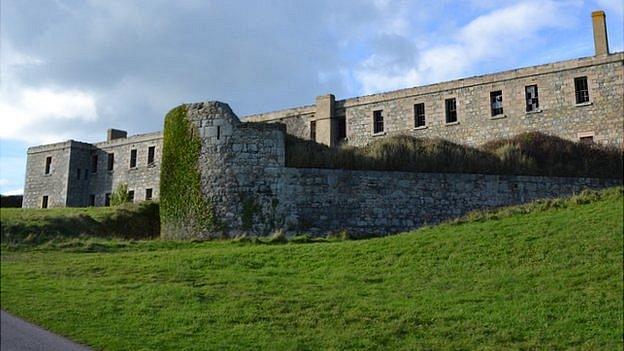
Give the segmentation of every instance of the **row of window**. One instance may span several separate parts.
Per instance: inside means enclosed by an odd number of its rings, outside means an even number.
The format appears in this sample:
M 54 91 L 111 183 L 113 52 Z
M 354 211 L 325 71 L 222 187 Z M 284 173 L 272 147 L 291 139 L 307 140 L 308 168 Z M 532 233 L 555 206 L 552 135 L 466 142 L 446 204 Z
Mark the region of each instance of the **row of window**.
M 145 200 L 147 201 L 152 200 L 153 196 L 153 189 L 148 187 L 145 191 Z M 49 196 L 47 195 L 42 196 L 41 208 L 48 208 L 49 202 Z M 96 195 L 92 193 L 89 197 L 89 206 L 96 206 Z M 135 194 L 134 190 L 128 190 L 128 202 L 134 202 L 134 198 Z M 105 201 L 104 206 L 110 206 L 111 193 L 105 193 Z
M 337 137 L 338 141 L 340 141 L 346 138 L 346 118 L 344 117 L 338 117 L 337 120 Z M 310 121 L 310 132 L 309 136 L 310 140 L 316 141 L 317 140 L 316 129 L 316 121 Z
M 575 99 L 577 104 L 581 104 L 589 102 L 589 92 L 587 78 L 586 76 L 574 78 L 575 94 Z M 525 87 L 525 108 L 526 112 L 534 112 L 539 111 L 539 97 L 537 85 L 529 85 Z M 503 98 L 502 89 L 490 92 L 490 108 L 492 117 L 500 116 L 504 115 Z M 456 98 L 449 98 L 444 101 L 445 111 L 445 122 L 449 124 L 457 123 L 457 105 Z M 414 105 L 414 125 L 416 128 L 426 126 L 425 103 L 419 103 Z M 373 134 L 384 133 L 384 119 L 383 110 L 375 110 L 373 113 Z M 310 138 L 316 141 L 316 122 L 311 120 L 310 129 Z M 342 139 L 346 136 L 346 128 L 343 126 Z
M 154 164 L 155 160 L 155 146 L 148 146 L 148 152 L 147 165 L 150 166 Z M 115 157 L 115 153 L 107 153 L 107 171 L 114 171 Z M 130 153 L 130 157 L 129 168 L 137 168 L 137 149 L 131 149 Z M 96 173 L 98 169 L 98 155 L 92 155 L 91 162 L 91 172 Z

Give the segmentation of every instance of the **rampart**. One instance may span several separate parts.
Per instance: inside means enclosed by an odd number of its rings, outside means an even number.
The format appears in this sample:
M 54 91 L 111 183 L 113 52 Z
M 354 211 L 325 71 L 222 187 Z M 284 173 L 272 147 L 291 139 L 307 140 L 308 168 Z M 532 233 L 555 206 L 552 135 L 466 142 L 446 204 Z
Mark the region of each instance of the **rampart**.
M 221 222 L 221 230 L 217 232 L 190 233 L 192 237 L 233 236 L 243 233 L 266 234 L 276 229 L 283 229 L 290 233 L 303 232 L 318 234 L 346 230 L 355 235 L 385 234 L 408 230 L 460 216 L 472 210 L 524 203 L 532 200 L 573 194 L 587 188 L 598 188 L 619 184 L 617 180 L 578 178 L 419 173 L 288 168 L 285 164 L 285 127 L 280 124 L 241 123 L 227 105 L 219 102 L 207 102 L 187 105 L 187 115 L 201 139 L 201 152 L 198 161 L 202 193 L 213 206 L 215 218 Z

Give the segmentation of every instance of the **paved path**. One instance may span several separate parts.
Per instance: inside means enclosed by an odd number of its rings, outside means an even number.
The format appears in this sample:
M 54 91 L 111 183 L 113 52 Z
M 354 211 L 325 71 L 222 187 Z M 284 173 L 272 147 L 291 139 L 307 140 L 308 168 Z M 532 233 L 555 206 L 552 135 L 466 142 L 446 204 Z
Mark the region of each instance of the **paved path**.
M 90 349 L 50 332 L 7 313 L 1 310 L 0 341 L 0 351 L 83 351 L 89 351 Z

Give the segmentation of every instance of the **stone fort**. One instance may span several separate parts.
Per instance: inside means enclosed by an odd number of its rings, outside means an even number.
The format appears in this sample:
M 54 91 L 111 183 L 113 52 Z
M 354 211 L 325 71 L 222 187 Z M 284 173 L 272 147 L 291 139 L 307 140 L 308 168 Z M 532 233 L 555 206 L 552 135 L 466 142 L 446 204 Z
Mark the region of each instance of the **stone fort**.
M 202 138 L 202 156 L 199 161 L 203 193 L 215 203 L 215 209 L 233 231 L 247 229 L 257 232 L 265 232 L 276 227 L 291 229 L 309 228 L 320 231 L 342 228 L 358 232 L 379 231 L 399 231 L 438 221 L 479 208 L 505 205 L 575 192 L 583 188 L 605 186 L 609 181 L 581 178 L 559 178 L 462 174 L 434 174 L 287 168 L 284 159 L 284 137 L 286 133 L 334 147 L 344 144 L 362 146 L 376 139 L 398 134 L 427 138 L 439 137 L 465 145 L 479 145 L 493 139 L 510 137 L 523 132 L 538 131 L 572 140 L 624 146 L 624 53 L 609 53 L 604 11 L 597 11 L 592 14 L 595 52 L 593 56 L 376 94 L 340 100 L 329 94 L 317 97 L 315 104 L 243 117 L 241 122 L 226 104 L 215 102 L 186 105 L 189 115 Z M 161 132 L 129 136 L 123 131 L 109 128 L 106 141 L 92 144 L 72 140 L 29 148 L 23 206 L 30 208 L 100 206 L 109 205 L 111 194 L 118 184 L 127 183 L 132 201 L 158 199 L 163 136 Z M 243 224 L 240 216 L 244 202 L 251 198 L 259 208 L 251 226 Z M 229 172 L 227 178 L 214 173 Z

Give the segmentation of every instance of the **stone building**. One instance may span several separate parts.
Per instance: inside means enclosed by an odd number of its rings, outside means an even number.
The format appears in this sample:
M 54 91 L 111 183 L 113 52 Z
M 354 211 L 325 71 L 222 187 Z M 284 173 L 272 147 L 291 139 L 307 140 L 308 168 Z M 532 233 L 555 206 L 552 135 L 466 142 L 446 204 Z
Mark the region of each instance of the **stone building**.
M 524 132 L 539 131 L 572 140 L 624 146 L 624 52 L 609 54 L 604 12 L 597 11 L 592 14 L 595 50 L 595 56 L 565 61 L 371 95 L 339 100 L 330 94 L 316 97 L 316 104 L 243 117 L 246 122 L 284 123 L 287 133 L 331 146 L 346 144 L 359 146 L 388 135 L 403 134 L 429 138 L 439 137 L 463 144 L 478 145 L 493 139 L 508 137 Z M 71 141 L 29 148 L 25 183 L 23 207 L 103 206 L 118 183 L 127 183 L 135 201 L 158 198 L 162 133 L 153 133 L 127 137 L 124 131 L 110 130 L 107 141 L 93 144 Z

